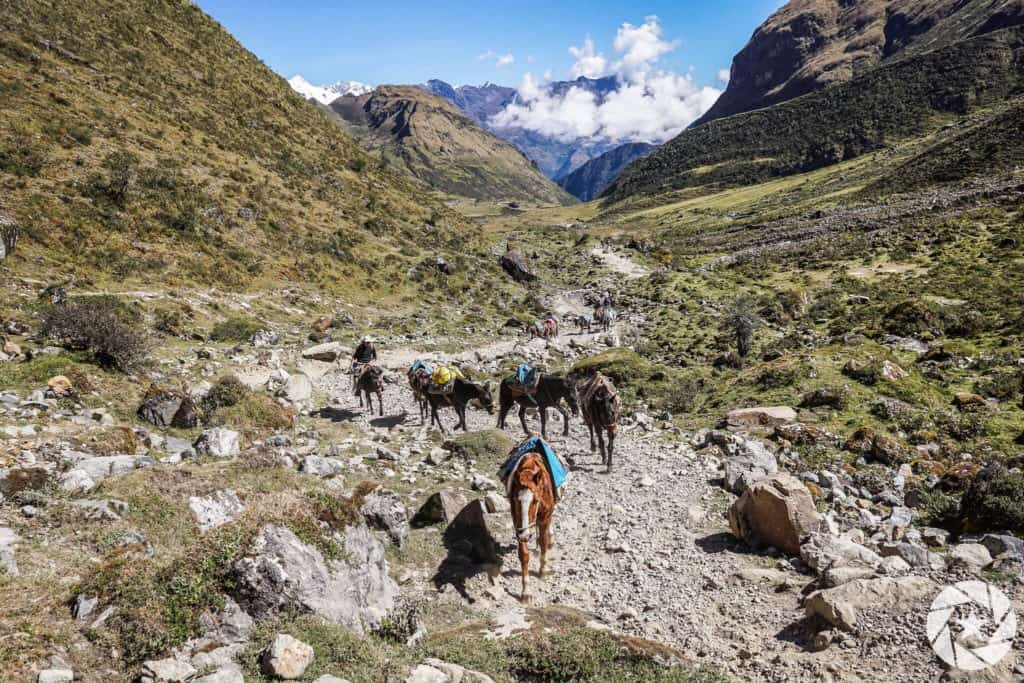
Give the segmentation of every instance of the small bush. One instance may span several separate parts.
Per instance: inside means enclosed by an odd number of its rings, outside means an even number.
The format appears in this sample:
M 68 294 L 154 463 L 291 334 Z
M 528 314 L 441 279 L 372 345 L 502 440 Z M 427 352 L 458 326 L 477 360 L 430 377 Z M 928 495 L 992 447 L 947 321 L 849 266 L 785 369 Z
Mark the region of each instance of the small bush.
M 946 528 L 956 528 L 960 508 L 958 500 L 954 497 L 941 491 L 935 489 L 920 492 L 918 498 L 919 502 L 917 508 L 917 521 L 919 525 Z
M 895 335 L 911 337 L 931 334 L 937 325 L 937 317 L 931 305 L 919 299 L 911 299 L 899 303 L 888 311 L 884 319 L 884 327 L 887 332 Z
M 1021 502 L 1024 498 L 1024 473 L 1019 470 L 1009 470 L 1000 465 L 992 465 L 981 471 L 970 483 L 963 497 L 961 507 L 967 530 L 974 533 L 987 532 L 1008 531 L 1017 535 L 1024 534 L 1024 506 Z
M 1022 385 L 1022 374 L 1018 371 L 1004 371 L 982 379 L 976 385 L 976 391 L 981 395 L 1003 401 L 1009 401 L 1016 397 L 1021 391 Z
M 204 406 L 210 413 L 220 408 L 236 406 L 250 394 L 250 390 L 234 375 L 226 375 L 219 378 L 207 394 L 204 400 Z
M 89 351 L 100 365 L 126 372 L 134 369 L 145 360 L 148 348 L 147 340 L 141 329 L 123 311 L 121 306 L 108 299 L 98 297 L 78 300 L 65 305 L 52 307 L 45 314 L 41 328 L 41 335 L 58 341 L 69 348 Z
M 294 415 L 290 409 L 281 405 L 266 394 L 250 392 L 233 405 L 216 409 L 208 418 L 211 424 L 228 426 L 241 432 L 249 439 L 254 439 L 293 427 Z
M 154 312 L 154 329 L 162 333 L 170 336 L 179 337 L 184 336 L 186 331 L 187 317 L 185 310 L 179 306 L 171 306 L 159 308 Z
M 483 464 L 491 463 L 498 465 L 515 445 L 513 439 L 503 431 L 495 429 L 490 429 L 462 434 L 446 444 L 446 448 L 452 451 L 454 455 L 473 462 L 479 467 Z
M 263 324 L 254 318 L 242 316 L 233 316 L 216 324 L 213 328 L 210 335 L 211 339 L 215 341 L 229 341 L 240 342 L 249 340 L 252 335 L 265 328 Z

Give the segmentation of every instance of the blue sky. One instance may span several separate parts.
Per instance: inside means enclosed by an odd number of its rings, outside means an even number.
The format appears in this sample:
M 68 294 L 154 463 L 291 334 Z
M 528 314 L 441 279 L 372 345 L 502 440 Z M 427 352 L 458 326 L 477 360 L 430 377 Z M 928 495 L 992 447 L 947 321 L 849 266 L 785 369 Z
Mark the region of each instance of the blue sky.
M 663 40 L 679 44 L 658 60 L 656 67 L 685 74 L 692 65 L 696 83 L 716 85 L 719 71 L 730 66 L 732 55 L 746 43 L 754 29 L 782 4 L 782 0 L 649 1 L 642 3 L 613 0 L 530 1 L 526 2 L 411 1 L 365 2 L 314 0 L 273 1 L 265 0 L 197 0 L 197 4 L 219 21 L 249 49 L 285 78 L 299 73 L 315 84 L 345 79 L 372 83 L 414 83 L 437 77 L 457 84 L 488 81 L 517 86 L 526 72 L 539 76 L 549 69 L 555 80 L 570 78 L 575 60 L 568 47 L 581 46 L 588 35 L 593 40 L 595 52 L 606 56 L 610 67 L 616 55 L 612 42 L 625 21 L 639 27 L 650 14 L 659 17 Z

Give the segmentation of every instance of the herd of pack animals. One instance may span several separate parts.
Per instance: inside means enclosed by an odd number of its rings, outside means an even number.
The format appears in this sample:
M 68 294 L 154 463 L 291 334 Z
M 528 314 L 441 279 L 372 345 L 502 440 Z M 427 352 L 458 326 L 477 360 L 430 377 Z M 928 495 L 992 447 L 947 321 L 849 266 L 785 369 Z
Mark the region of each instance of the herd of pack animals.
M 530 407 L 536 408 L 541 420 L 541 437 L 546 440 L 548 408 L 553 408 L 562 415 L 563 436 L 569 436 L 569 413 L 581 417 L 588 429 L 591 453 L 598 449 L 607 472 L 612 470 L 614 446 L 621 406 L 619 395 L 611 379 L 598 372 L 580 380 L 538 371 L 532 387 L 523 383 L 517 375 L 508 376 L 500 382 L 497 429 L 505 429 L 507 415 L 514 404 L 519 406 L 518 417 L 527 438 L 535 437 L 527 426 L 526 415 Z M 529 602 L 528 578 L 530 559 L 530 545 L 535 529 L 540 555 L 539 577 L 544 576 L 548 551 L 551 545 L 551 523 L 557 500 L 556 489 L 545 456 L 538 450 L 522 456 L 505 480 L 515 531 L 522 576 L 521 601 Z M 428 364 L 418 359 L 407 372 L 409 386 L 419 407 L 421 424 L 435 425 L 444 433 L 449 432 L 438 416 L 442 408 L 453 408 L 458 418 L 455 428 L 467 431 L 466 412 L 470 406 L 481 408 L 494 416 L 495 408 L 491 388 L 487 383 L 474 383 L 455 370 L 438 368 L 452 372 L 451 379 L 439 385 Z M 379 415 L 383 416 L 384 371 L 378 364 L 353 363 L 353 390 L 360 402 L 373 412 L 373 396 L 377 397 Z M 573 318 L 579 333 L 589 333 L 595 328 L 605 332 L 610 331 L 618 316 L 607 295 L 590 315 L 582 314 Z M 559 323 L 553 316 L 526 327 L 527 337 L 549 339 L 559 336 Z

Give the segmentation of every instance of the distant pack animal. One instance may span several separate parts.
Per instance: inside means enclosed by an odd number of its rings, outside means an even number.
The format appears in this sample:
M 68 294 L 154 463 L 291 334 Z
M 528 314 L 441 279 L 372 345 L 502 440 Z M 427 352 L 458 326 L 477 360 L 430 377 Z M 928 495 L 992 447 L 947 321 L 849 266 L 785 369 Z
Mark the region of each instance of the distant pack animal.
M 431 379 L 431 369 L 425 364 L 414 364 L 407 373 L 409 384 L 420 411 L 421 424 L 425 423 L 427 417 L 429 413 L 429 408 L 428 391 Z
M 585 331 L 590 333 L 593 322 L 593 319 L 590 315 L 582 314 L 575 317 L 575 322 L 577 329 L 581 332 Z
M 616 388 L 611 380 L 598 372 L 578 385 L 577 389 L 582 417 L 589 430 L 591 452 L 595 451 L 595 433 L 600 449 L 602 460 L 608 471 L 612 469 L 614 445 L 621 408 L 621 403 Z M 607 446 L 604 440 L 607 433 Z
M 541 420 L 541 434 L 546 438 L 547 409 L 553 407 L 563 416 L 563 436 L 569 436 L 569 414 L 562 405 L 563 398 L 574 416 L 579 415 L 579 410 L 574 389 L 571 383 L 564 378 L 556 375 L 541 374 L 531 398 L 527 395 L 515 375 L 505 378 L 501 383 L 499 390 L 499 415 L 497 425 L 498 429 L 504 429 L 507 415 L 514 402 L 519 404 L 519 416 L 524 432 L 530 433 L 526 423 L 525 415 L 528 407 L 535 406 L 539 409 Z
M 372 397 L 373 393 L 377 395 L 379 407 L 379 415 L 384 416 L 382 397 L 384 385 L 383 378 L 384 370 L 378 365 L 369 364 L 364 366 L 360 372 L 356 380 L 356 392 L 359 397 L 361 407 L 364 405 L 363 398 L 364 393 L 366 397 L 366 405 L 372 414 L 373 410 Z
M 528 334 L 531 339 L 538 337 L 546 339 L 551 338 L 556 338 L 559 334 L 559 322 L 553 318 L 549 318 L 543 321 L 537 321 L 528 328 Z
M 594 314 L 594 321 L 602 331 L 608 332 L 614 324 L 617 318 L 617 314 L 614 308 L 602 305 L 596 308 Z
M 530 599 L 528 581 L 530 554 L 531 529 L 536 529 L 540 555 L 539 577 L 544 578 L 547 554 L 552 542 L 551 525 L 556 503 L 554 488 L 551 476 L 540 454 L 533 452 L 524 456 L 513 473 L 507 489 L 515 531 L 521 570 L 522 591 L 521 600 L 527 603 Z
M 445 434 L 447 430 L 439 419 L 438 412 L 442 407 L 452 407 L 457 413 L 459 420 L 455 427 L 467 432 L 466 417 L 466 410 L 468 405 L 475 402 L 490 414 L 494 415 L 494 407 L 492 395 L 490 388 L 487 384 L 476 384 L 457 377 L 453 380 L 452 392 L 448 393 L 439 393 L 429 392 L 427 396 L 431 410 L 431 425 L 435 424 Z

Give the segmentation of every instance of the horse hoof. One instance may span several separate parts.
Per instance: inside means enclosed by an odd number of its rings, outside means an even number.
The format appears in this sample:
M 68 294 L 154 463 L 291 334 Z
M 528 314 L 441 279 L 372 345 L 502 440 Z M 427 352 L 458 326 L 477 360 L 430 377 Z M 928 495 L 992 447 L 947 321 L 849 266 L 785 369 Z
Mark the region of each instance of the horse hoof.
M 524 604 L 528 604 L 532 603 L 532 595 L 528 594 L 522 594 L 519 599 L 520 602 Z

